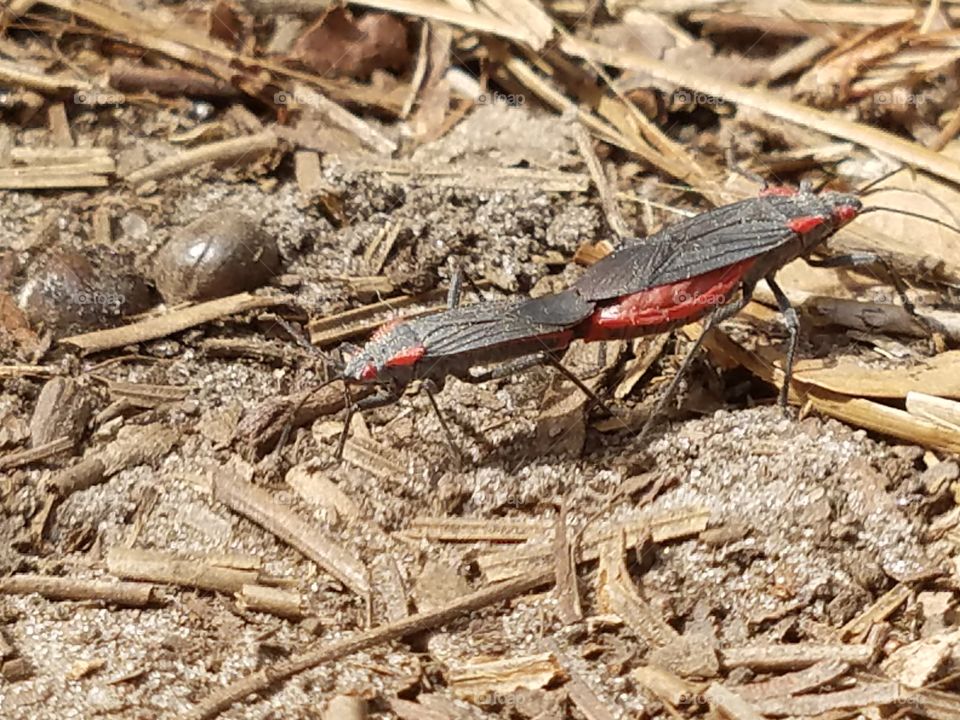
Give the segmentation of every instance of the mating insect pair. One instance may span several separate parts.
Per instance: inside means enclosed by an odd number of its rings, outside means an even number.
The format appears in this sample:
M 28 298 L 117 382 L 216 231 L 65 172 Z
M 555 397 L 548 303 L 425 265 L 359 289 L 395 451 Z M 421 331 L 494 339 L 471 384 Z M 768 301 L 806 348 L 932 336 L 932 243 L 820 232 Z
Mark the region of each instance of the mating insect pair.
M 817 193 L 803 184 L 799 190 L 783 187 L 766 188 L 758 197 L 726 205 L 671 225 L 644 240 L 623 246 L 591 267 L 568 289 L 540 298 L 459 306 L 459 282 L 452 285 L 448 310 L 437 314 L 384 325 L 364 347 L 352 353 L 342 372 L 347 383 L 376 383 L 381 391 L 350 406 L 352 411 L 394 403 L 414 380 L 421 380 L 439 416 L 434 394 L 449 375 L 470 382 L 481 382 L 545 363 L 553 364 L 600 404 L 604 405 L 583 383 L 559 363 L 560 354 L 576 339 L 588 342 L 630 338 L 664 332 L 706 317 L 705 330 L 688 352 L 676 376 L 658 401 L 640 434 L 643 438 L 677 387 L 709 329 L 739 312 L 749 301 L 759 280 L 766 279 L 785 319 L 789 338 L 780 403 L 785 406 L 798 340 L 798 316 L 774 278 L 779 269 L 800 256 L 815 267 L 840 267 L 878 263 L 887 269 L 905 307 L 914 313 L 902 283 L 882 259 L 868 252 L 815 261 L 810 254 L 845 224 L 866 212 L 884 210 L 915 214 L 877 206 L 864 209 L 857 195 L 834 192 Z M 492 365 L 486 372 L 472 373 L 476 368 Z

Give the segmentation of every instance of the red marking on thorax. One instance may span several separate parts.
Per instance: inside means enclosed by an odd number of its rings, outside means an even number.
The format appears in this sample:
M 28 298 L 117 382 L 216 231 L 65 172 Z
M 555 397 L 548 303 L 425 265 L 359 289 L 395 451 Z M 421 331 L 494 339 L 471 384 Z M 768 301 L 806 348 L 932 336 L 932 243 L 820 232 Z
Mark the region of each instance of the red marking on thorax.
M 759 195 L 760 197 L 771 196 L 779 196 L 788 197 L 796 195 L 798 191 L 794 188 L 787 186 L 771 186 L 760 191 Z
M 386 363 L 386 367 L 396 367 L 413 365 L 425 355 L 426 349 L 422 345 L 406 347 L 393 355 Z
M 660 332 L 675 326 L 686 324 L 702 317 L 714 309 L 726 303 L 757 258 L 749 258 L 740 262 L 684 280 L 620 297 L 611 304 L 596 310 L 586 322 L 584 337 L 587 342 L 614 338 L 625 339 Z
M 826 219 L 822 216 L 805 216 L 791 219 L 788 224 L 791 230 L 801 235 L 805 234 L 810 232 L 822 224 Z

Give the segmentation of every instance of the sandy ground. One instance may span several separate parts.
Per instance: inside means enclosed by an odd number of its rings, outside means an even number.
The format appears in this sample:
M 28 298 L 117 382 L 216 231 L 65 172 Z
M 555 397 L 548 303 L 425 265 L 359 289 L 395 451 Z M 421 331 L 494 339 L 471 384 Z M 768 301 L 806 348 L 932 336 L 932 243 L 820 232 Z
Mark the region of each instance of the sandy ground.
M 924 491 L 921 451 L 887 444 L 831 420 L 786 418 L 774 407 L 740 408 L 664 425 L 645 453 L 630 430 L 602 433 L 585 424 L 582 403 L 545 429 L 541 413 L 573 392 L 546 368 L 478 387 L 451 381 L 438 399 L 466 459 L 456 466 L 425 395 L 409 395 L 398 405 L 364 414 L 372 437 L 403 470 L 395 474 L 332 459 L 337 429 L 327 417 L 300 431 L 285 451 L 286 463 L 330 480 L 355 502 L 365 525 L 350 525 L 304 502 L 278 477 L 261 473 L 229 439 L 242 415 L 264 400 L 316 384 L 322 372 L 304 357 L 284 365 L 213 357 L 198 349 L 204 337 L 253 337 L 293 346 L 268 313 L 217 322 L 142 346 L 139 356 L 96 369 L 100 378 L 188 387 L 188 400 L 92 428 L 84 437 L 84 453 L 109 445 L 122 427 L 158 423 L 178 429 L 179 439 L 155 464 L 125 469 L 104 483 L 72 495 L 55 511 L 42 544 L 28 544 L 26 530 L 43 503 L 39 486 L 53 468 L 18 469 L 2 477 L 2 570 L 110 578 L 103 565 L 107 549 L 120 545 L 194 554 L 237 553 L 262 557 L 265 572 L 285 578 L 305 596 L 310 619 L 297 622 L 239 608 L 231 596 L 167 586 L 152 607 L 133 609 L 47 600 L 37 595 L 0 597 L 3 636 L 34 669 L 29 679 L 0 683 L 0 707 L 5 718 L 179 717 L 214 688 L 304 649 L 356 631 L 366 617 L 363 602 L 276 538 L 211 499 L 210 484 L 222 476 L 251 479 L 328 531 L 371 568 L 378 591 L 373 615 L 383 623 L 391 586 L 384 575 L 395 570 L 413 606 L 427 606 L 432 593 L 457 593 L 480 583 L 475 559 L 488 545 L 403 540 L 396 537 L 417 515 L 553 519 L 564 502 L 575 527 L 623 482 L 646 471 L 665 488 L 643 509 L 624 502 L 613 513 L 624 518 L 691 507 L 707 508 L 720 539 L 694 538 L 658 545 L 632 570 L 641 593 L 676 630 L 700 632 L 720 647 L 787 640 L 822 641 L 895 583 L 936 567 L 944 549 L 925 535 L 933 509 Z M 536 191 L 498 192 L 399 184 L 334 166 L 325 175 L 343 197 L 349 225 L 337 230 L 317 208 L 302 208 L 288 172 L 275 184 L 186 177 L 149 196 L 116 195 L 116 242 L 146 270 L 151 255 L 178 227 L 216 208 L 245 209 L 279 242 L 288 292 L 314 317 L 355 306 L 338 277 L 362 274 L 362 247 L 388 223 L 401 223 L 398 247 L 384 272 L 412 290 L 446 285 L 452 255 L 474 276 L 498 278 L 490 294 L 528 290 L 557 267 L 544 260 L 552 252 L 568 259 L 582 242 L 607 236 L 597 204 L 576 196 Z M 224 718 L 315 718 L 335 692 L 360 693 L 378 717 L 392 717 L 385 700 L 443 690 L 448 667 L 478 656 L 543 652 L 551 638 L 577 663 L 585 680 L 618 712 L 659 709 L 639 692 L 628 674 L 646 654 L 646 645 L 624 626 L 564 628 L 556 618 L 554 594 L 545 592 L 474 614 L 410 644 L 394 643 L 303 673 L 268 695 L 233 707 Z M 418 152 L 435 160 L 516 163 L 558 169 L 577 164 L 575 147 L 559 120 L 534 121 L 522 109 L 486 108 L 441 141 Z M 60 247 L 83 247 L 92 208 L 106 196 L 8 194 L 0 198 L 0 247 L 11 248 L 26 262 L 46 248 L 37 228 L 52 217 Z M 504 717 L 580 717 L 556 691 L 531 691 L 498 698 L 485 711 Z M 29 418 L 41 383 L 22 379 L 3 382 L 0 417 Z M 581 570 L 585 616 L 598 614 L 594 565 Z M 700 367 L 689 385 L 710 402 L 719 381 Z M 107 405 L 103 383 L 79 373 L 98 410 Z M 629 411 L 649 392 L 641 388 L 621 406 Z M 105 358 L 83 359 L 81 371 Z

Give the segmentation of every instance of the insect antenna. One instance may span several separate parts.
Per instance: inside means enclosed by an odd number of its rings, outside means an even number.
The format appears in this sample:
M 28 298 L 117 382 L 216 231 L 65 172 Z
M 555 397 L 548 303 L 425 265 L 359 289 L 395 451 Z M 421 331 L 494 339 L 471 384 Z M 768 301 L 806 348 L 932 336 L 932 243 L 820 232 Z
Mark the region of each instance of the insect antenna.
M 924 214 L 902 209 L 882 206 L 876 206 L 870 205 L 859 212 L 860 216 L 873 212 L 883 211 L 915 218 L 935 224 L 956 233 L 960 234 L 960 227 L 928 216 Z

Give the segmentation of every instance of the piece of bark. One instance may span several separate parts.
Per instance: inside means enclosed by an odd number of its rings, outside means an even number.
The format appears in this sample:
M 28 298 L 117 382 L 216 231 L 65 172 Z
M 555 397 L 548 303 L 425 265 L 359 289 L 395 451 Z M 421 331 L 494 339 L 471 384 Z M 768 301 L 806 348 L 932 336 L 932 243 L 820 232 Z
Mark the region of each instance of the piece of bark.
M 223 80 L 186 68 L 177 66 L 167 67 L 154 67 L 126 61 L 114 61 L 110 68 L 108 80 L 111 87 L 123 92 L 149 92 L 168 97 L 223 98 L 238 97 L 238 89 Z
M 290 619 L 301 619 L 305 614 L 304 603 L 300 593 L 262 585 L 244 584 L 237 596 L 238 605 L 241 609 L 268 613 Z
M 323 720 L 364 720 L 368 717 L 367 708 L 367 701 L 354 695 L 337 695 L 330 700 L 322 716 Z
M 77 443 L 81 438 L 91 414 L 91 406 L 88 392 L 75 379 L 64 377 L 55 377 L 45 383 L 36 402 L 30 423 L 31 443 L 33 447 L 47 443 L 58 438 L 66 437 Z
M 288 507 L 279 503 L 266 491 L 246 481 L 225 476 L 216 478 L 214 484 L 214 498 L 267 530 L 314 562 L 353 591 L 365 597 L 370 591 L 368 570 L 359 559 L 336 541 L 308 523 Z
M 874 653 L 874 647 L 864 644 L 853 645 L 837 644 L 796 643 L 784 645 L 764 645 L 727 648 L 720 651 L 721 663 L 724 668 L 748 667 L 758 672 L 778 672 L 802 669 L 826 660 L 838 660 L 854 666 L 863 666 L 869 663 Z
M 0 579 L 0 594 L 22 594 L 37 593 L 50 599 L 58 600 L 99 601 L 113 603 L 119 605 L 141 607 L 153 602 L 154 585 L 130 582 L 118 582 L 26 574 L 19 574 Z
M 460 698 L 482 702 L 485 697 L 496 697 L 510 694 L 522 688 L 529 690 L 539 689 L 565 676 L 553 653 L 549 652 L 540 654 L 488 661 L 477 661 L 469 662 L 449 668 L 447 678 L 451 691 Z
M 253 585 L 260 583 L 261 575 L 259 571 L 217 566 L 205 558 L 192 558 L 156 551 L 129 548 L 117 546 L 107 553 L 106 563 L 109 571 L 119 577 L 228 593 L 239 593 L 245 585 Z
M 728 688 L 718 683 L 713 683 L 704 694 L 704 698 L 724 716 L 732 720 L 763 720 L 762 715 L 748 702 Z

